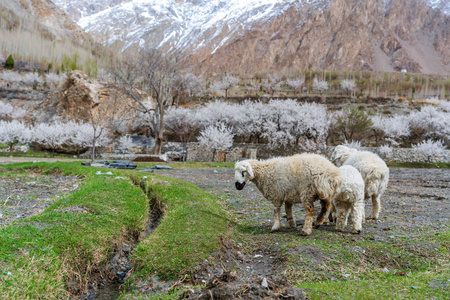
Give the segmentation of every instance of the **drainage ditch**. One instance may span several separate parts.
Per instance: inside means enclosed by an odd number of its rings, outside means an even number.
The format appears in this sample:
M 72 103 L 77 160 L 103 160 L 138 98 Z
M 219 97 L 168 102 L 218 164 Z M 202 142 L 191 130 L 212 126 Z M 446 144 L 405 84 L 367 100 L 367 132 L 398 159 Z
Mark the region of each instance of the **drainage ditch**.
M 124 236 L 122 242 L 115 246 L 113 251 L 106 262 L 92 271 L 86 284 L 82 287 L 77 289 L 73 288 L 69 288 L 69 292 L 73 294 L 79 294 L 79 297 L 72 297 L 72 299 L 85 300 L 95 299 L 97 300 L 118 299 L 121 293 L 121 286 L 131 274 L 132 266 L 132 262 L 130 258 L 132 252 L 139 242 L 147 237 L 158 227 L 161 218 L 164 212 L 164 207 L 162 202 L 151 195 L 152 194 L 144 179 L 140 181 L 134 177 L 130 177 L 133 183 L 141 188 L 147 197 L 150 205 L 149 210 L 149 219 L 145 229 L 142 233 L 134 232 L 127 232 Z

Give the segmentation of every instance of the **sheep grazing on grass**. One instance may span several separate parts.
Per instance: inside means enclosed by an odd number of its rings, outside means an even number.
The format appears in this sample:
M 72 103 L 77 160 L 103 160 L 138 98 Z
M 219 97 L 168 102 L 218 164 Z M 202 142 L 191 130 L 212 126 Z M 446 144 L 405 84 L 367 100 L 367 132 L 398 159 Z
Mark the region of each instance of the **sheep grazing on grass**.
M 345 165 L 340 167 L 343 182 L 340 191 L 332 200 L 331 204 L 332 204 L 329 217 L 331 223 L 335 218 L 336 224 L 336 229 L 340 231 L 344 230 L 347 224 L 347 220 L 350 212 L 351 212 L 354 233 L 360 233 L 362 228 L 362 221 L 364 213 L 364 181 L 360 173 L 353 167 L 349 165 Z
M 302 154 L 289 157 L 275 158 L 263 161 L 251 160 L 240 161 L 235 164 L 235 185 L 238 190 L 242 190 L 248 181 L 254 182 L 266 199 L 270 200 L 275 205 L 274 214 L 274 222 L 272 232 L 280 228 L 280 211 L 284 202 L 289 226 L 295 227 L 296 223 L 292 215 L 292 207 L 294 203 L 302 203 L 305 211 L 305 223 L 302 230 L 302 235 L 310 235 L 313 227 L 317 228 L 323 223 L 331 207 L 331 200 L 339 190 L 342 183 L 342 179 L 339 168 L 335 167 L 329 160 L 322 156 L 314 154 Z M 314 224 L 313 225 L 314 211 L 314 201 L 320 200 L 321 204 L 321 210 Z
M 334 150 L 331 157 L 332 160 L 338 167 L 344 165 L 350 165 L 356 168 L 360 172 L 365 184 L 365 199 L 372 199 L 372 219 L 378 219 L 381 208 L 381 197 L 385 190 L 386 190 L 389 178 L 389 169 L 381 158 L 376 154 L 366 151 L 360 151 L 346 147 L 347 146 L 338 145 Z M 363 222 L 365 218 L 363 214 Z

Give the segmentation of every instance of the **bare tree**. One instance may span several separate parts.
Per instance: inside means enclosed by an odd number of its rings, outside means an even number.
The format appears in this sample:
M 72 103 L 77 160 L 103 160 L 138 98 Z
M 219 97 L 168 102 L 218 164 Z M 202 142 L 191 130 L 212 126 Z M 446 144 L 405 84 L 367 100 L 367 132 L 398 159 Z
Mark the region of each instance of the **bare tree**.
M 145 119 L 156 141 L 155 154 L 159 155 L 161 152 L 164 129 L 164 118 L 166 109 L 173 104 L 178 90 L 177 83 L 179 70 L 177 54 L 165 54 L 156 49 L 142 50 L 131 56 L 125 61 L 117 65 L 114 74 L 120 81 L 124 90 L 136 103 L 135 109 L 138 110 Z M 142 90 L 153 98 L 154 104 L 150 106 L 148 97 L 139 92 L 138 89 Z

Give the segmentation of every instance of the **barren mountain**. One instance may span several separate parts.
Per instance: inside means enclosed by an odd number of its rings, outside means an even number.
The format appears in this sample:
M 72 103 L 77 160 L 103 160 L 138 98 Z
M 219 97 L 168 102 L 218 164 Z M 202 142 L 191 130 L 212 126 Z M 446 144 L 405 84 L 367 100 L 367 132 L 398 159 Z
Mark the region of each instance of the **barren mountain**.
M 232 0 L 199 1 L 195 0 L 97 0 L 86 6 L 86 0 L 62 1 L 56 3 L 66 8 L 73 19 L 79 19 L 78 24 L 95 37 L 110 45 L 118 45 L 125 51 L 133 46 L 155 47 L 184 53 L 190 66 L 199 73 L 224 72 L 250 73 L 288 69 L 320 69 L 398 71 L 405 69 L 410 72 L 435 73 L 450 73 L 450 5 L 448 0 L 251 0 L 244 1 Z
M 8 15 L 16 19 L 22 19 L 35 18 L 40 24 L 44 25 L 46 30 L 52 34 L 54 38 L 61 39 L 68 38 L 79 43 L 92 42 L 91 36 L 89 35 L 69 17 L 65 11 L 57 6 L 51 0 L 2 0 L 0 6 L 5 15 L 0 15 L 0 18 L 4 18 Z M 11 20 L 4 20 L 7 22 L 11 22 Z

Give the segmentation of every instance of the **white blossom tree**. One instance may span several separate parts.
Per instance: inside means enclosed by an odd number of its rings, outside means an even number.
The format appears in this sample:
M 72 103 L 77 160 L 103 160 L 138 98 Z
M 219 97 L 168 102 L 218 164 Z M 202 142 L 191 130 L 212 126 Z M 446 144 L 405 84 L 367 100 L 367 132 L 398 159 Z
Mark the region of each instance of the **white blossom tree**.
M 118 148 L 124 153 L 129 153 L 131 148 L 133 148 L 135 145 L 131 136 L 127 134 L 120 137 L 118 143 Z
M 62 73 L 59 75 L 55 73 L 50 73 L 45 76 L 45 79 L 49 86 L 53 85 L 55 87 L 59 86 L 62 83 L 67 79 L 67 75 L 64 73 Z
M 167 112 L 165 120 L 166 128 L 176 135 L 183 146 L 183 161 L 186 161 L 187 155 L 187 148 L 188 144 L 193 138 L 198 131 L 199 127 L 199 121 L 196 112 L 192 110 L 185 108 L 170 108 Z
M 9 146 L 9 155 L 11 155 L 12 151 L 14 145 L 19 144 L 23 144 L 29 142 L 31 137 L 31 133 L 30 128 L 23 123 L 16 120 L 12 120 L 11 122 L 4 121 L 0 121 L 0 143 L 5 144 Z
M 225 151 L 231 147 L 233 143 L 234 134 L 232 132 L 232 128 L 228 127 L 223 123 L 219 123 L 216 125 L 212 125 L 207 127 L 201 131 L 198 139 L 200 143 L 208 148 L 212 149 L 212 161 L 214 161 L 216 152 L 219 151 Z
M 378 115 L 372 117 L 372 121 L 373 123 L 372 127 L 381 131 L 387 136 L 387 140 L 391 146 L 399 146 L 399 139 L 404 139 L 410 135 L 409 121 L 408 116 L 400 115 L 395 115 L 391 117 L 387 117 Z M 378 145 L 378 139 L 377 142 Z
M 273 149 L 278 148 L 282 148 L 296 141 L 296 137 L 293 131 L 296 126 L 298 119 L 297 120 L 299 105 L 296 101 L 291 99 L 283 100 L 272 100 L 266 105 L 264 120 L 262 137 L 266 137 L 269 143 L 269 147 Z
M 109 130 L 105 127 L 101 125 L 97 124 L 88 123 L 84 123 L 79 125 L 76 135 L 72 138 L 72 142 L 77 145 L 83 148 L 85 147 L 91 149 L 91 161 L 95 161 L 96 151 L 97 148 L 107 146 L 110 142 L 109 134 Z
M 30 73 L 26 73 L 23 77 L 23 80 L 22 80 L 26 85 L 33 86 L 37 84 L 41 84 L 43 81 L 42 77 L 38 74 L 34 72 L 28 72 Z
M 22 81 L 22 75 L 15 71 L 13 71 L 7 70 L 9 71 L 4 71 L 4 72 L 0 74 L 0 78 L 7 82 L 8 86 L 9 85 L 13 83 L 18 83 Z
M 342 80 L 340 84 L 341 88 L 341 89 L 345 90 L 348 95 L 349 93 L 352 89 L 356 87 L 356 84 L 354 80 L 345 79 L 343 80 Z
M 316 78 L 314 78 L 312 86 L 313 89 L 317 91 L 321 94 L 325 91 L 328 90 L 328 82 L 326 81 L 319 80 Z
M 228 90 L 232 89 L 235 86 L 239 83 L 240 79 L 234 76 L 227 74 L 220 79 L 222 80 L 217 81 L 212 84 L 210 88 L 213 90 L 218 90 L 216 91 L 223 90 L 225 91 L 225 98 L 229 97 L 228 96 Z
M 300 91 L 305 82 L 305 80 L 303 79 L 288 79 L 287 81 L 286 79 L 286 84 L 294 90 L 294 95 L 297 90 L 300 94 Z
M 447 112 L 450 112 L 450 101 L 444 100 L 440 100 L 439 102 L 441 106 L 441 109 Z
M 428 162 L 430 163 L 433 161 L 433 157 L 437 156 L 442 155 L 445 148 L 444 149 L 443 141 L 439 140 L 435 141 L 429 139 L 422 142 L 412 146 L 413 150 L 425 156 L 426 157 Z
M 33 140 L 37 142 L 46 146 L 52 150 L 52 156 L 54 157 L 56 149 L 57 149 L 68 141 L 70 137 L 70 132 L 64 123 L 58 122 L 53 123 L 55 124 L 40 123 L 34 127 L 33 136 Z
M 426 106 L 422 106 L 420 111 L 413 112 L 408 116 L 409 122 L 409 126 L 411 131 L 415 137 L 421 139 L 430 138 L 436 140 L 440 139 L 444 139 L 444 142 L 449 143 L 450 141 L 450 113 L 439 110 L 436 106 L 427 105 Z
M 9 121 L 15 119 L 20 119 L 26 116 L 27 112 L 24 110 L 18 107 L 12 106 L 11 104 L 0 101 L 0 119 L 7 120 Z
M 205 87 L 205 80 L 200 76 L 196 76 L 195 74 L 191 73 L 187 73 L 185 74 L 181 74 L 180 77 L 181 85 L 183 89 L 189 92 L 189 96 L 197 95 L 203 91 Z

